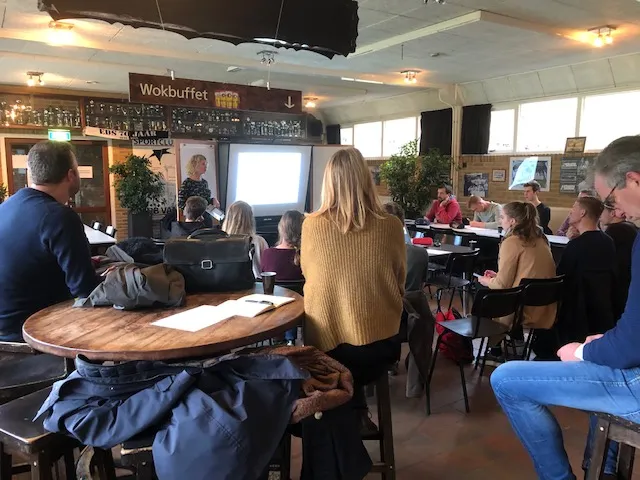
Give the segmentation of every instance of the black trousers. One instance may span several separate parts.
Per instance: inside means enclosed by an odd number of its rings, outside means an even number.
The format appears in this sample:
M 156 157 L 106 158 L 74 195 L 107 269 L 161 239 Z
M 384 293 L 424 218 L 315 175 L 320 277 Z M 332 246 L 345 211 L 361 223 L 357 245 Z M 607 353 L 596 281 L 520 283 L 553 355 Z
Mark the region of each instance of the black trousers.
M 359 346 L 343 344 L 326 353 L 341 363 L 351 371 L 354 379 L 354 396 L 351 402 L 323 413 L 322 419 L 318 420 L 313 417 L 303 420 L 297 430 L 302 439 L 302 453 L 303 459 L 301 480 L 361 480 L 370 472 L 372 462 L 363 444 L 360 434 L 360 422 L 358 409 L 366 408 L 366 401 L 363 388 L 387 373 L 387 368 L 396 361 L 400 354 L 400 343 L 398 337 L 394 337 L 367 345 Z

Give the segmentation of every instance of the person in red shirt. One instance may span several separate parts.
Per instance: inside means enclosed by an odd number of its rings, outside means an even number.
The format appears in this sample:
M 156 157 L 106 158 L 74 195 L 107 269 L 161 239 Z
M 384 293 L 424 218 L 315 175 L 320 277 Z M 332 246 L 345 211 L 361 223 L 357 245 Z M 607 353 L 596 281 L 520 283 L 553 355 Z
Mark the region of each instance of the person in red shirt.
M 462 217 L 460 207 L 458 202 L 452 195 L 452 187 L 445 184 L 438 188 L 437 193 L 437 200 L 434 201 L 430 209 L 424 217 L 431 222 L 442 224 L 450 224 L 453 222 L 462 223 Z

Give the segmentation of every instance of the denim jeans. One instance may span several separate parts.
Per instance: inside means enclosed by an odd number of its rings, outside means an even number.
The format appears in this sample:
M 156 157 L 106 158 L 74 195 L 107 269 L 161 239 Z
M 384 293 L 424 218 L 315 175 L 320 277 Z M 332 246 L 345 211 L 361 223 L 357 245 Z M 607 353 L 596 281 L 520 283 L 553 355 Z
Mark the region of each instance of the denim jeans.
M 621 370 L 586 362 L 531 362 L 513 361 L 502 365 L 491 375 L 491 383 L 496 396 L 517 435 L 532 459 L 540 480 L 575 480 L 563 444 L 561 428 L 547 407 L 551 406 L 561 406 L 589 411 L 608 413 L 625 418 L 630 421 L 640 423 L 640 368 Z

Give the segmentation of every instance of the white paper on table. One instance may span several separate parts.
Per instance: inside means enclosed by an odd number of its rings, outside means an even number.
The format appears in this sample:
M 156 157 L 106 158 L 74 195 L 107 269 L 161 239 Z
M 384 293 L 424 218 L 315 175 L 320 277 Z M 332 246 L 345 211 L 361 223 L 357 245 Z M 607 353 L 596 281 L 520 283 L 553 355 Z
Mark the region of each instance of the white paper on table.
M 275 307 L 279 307 L 286 304 L 294 301 L 296 299 L 289 297 L 284 297 L 271 295 L 259 294 L 252 294 L 247 296 L 243 297 L 238 300 L 239 302 L 256 301 L 261 301 L 268 302 L 272 303 Z
M 195 332 L 216 324 L 236 315 L 235 310 L 235 301 L 227 301 L 217 306 L 207 305 L 200 306 L 165 318 L 152 323 L 152 325 L 168 328 L 191 332 Z

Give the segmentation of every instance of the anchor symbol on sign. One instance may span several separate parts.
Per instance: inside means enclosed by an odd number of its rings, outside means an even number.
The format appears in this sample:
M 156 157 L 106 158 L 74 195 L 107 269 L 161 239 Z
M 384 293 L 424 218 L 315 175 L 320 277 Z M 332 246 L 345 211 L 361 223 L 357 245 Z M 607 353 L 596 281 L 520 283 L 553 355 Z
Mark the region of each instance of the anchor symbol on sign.
M 288 96 L 288 101 L 284 104 L 286 107 L 290 109 L 294 107 L 296 105 L 292 103 L 292 97 L 290 96 Z

